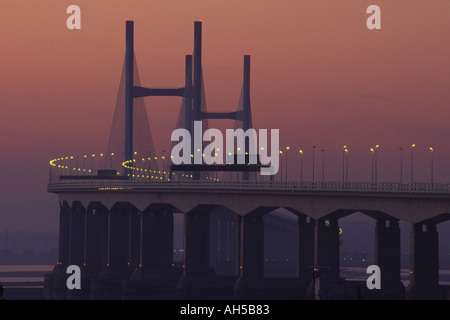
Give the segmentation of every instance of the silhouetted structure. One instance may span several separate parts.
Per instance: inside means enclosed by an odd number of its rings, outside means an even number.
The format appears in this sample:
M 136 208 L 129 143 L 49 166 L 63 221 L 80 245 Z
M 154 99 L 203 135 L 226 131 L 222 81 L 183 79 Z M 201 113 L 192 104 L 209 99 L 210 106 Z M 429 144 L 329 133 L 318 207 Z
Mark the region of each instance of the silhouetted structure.
M 449 219 L 450 187 L 442 184 L 402 184 L 288 181 L 253 181 L 245 173 L 242 181 L 199 181 L 199 171 L 194 171 L 194 181 L 177 180 L 163 181 L 131 180 L 129 168 L 124 173 L 126 179 L 103 175 L 70 179 L 70 175 L 49 183 L 48 191 L 58 194 L 60 203 L 60 234 L 59 261 L 52 274 L 45 278 L 47 297 L 57 299 L 87 298 L 94 299 L 231 299 L 345 299 L 364 298 L 369 299 L 444 298 L 448 289 L 439 285 L 436 224 Z M 193 76 L 191 55 L 186 55 L 186 87 L 175 89 L 151 89 L 136 85 L 133 43 L 133 21 L 126 21 L 126 45 L 124 99 L 124 162 L 133 162 L 136 122 L 136 99 L 152 95 L 184 97 L 178 123 L 190 131 L 194 120 L 232 118 L 242 122 L 244 129 L 251 127 L 250 96 L 250 56 L 244 56 L 243 109 L 230 113 L 209 113 L 205 110 L 201 61 L 201 21 L 195 21 Z M 349 283 L 339 276 L 339 219 L 355 212 L 361 212 L 376 220 L 375 237 L 375 261 L 382 271 L 382 290 L 370 291 L 361 283 Z M 406 293 L 400 279 L 400 238 L 399 219 L 414 225 L 411 235 L 411 284 Z M 174 216 L 182 212 L 184 227 L 184 260 L 180 265 L 173 261 Z M 66 267 L 72 264 L 82 266 L 82 290 L 69 290 L 65 287 Z M 264 265 L 270 260 L 284 262 L 286 278 Z M 278 216 L 269 215 L 277 209 Z M 273 242 L 264 243 L 268 236 Z

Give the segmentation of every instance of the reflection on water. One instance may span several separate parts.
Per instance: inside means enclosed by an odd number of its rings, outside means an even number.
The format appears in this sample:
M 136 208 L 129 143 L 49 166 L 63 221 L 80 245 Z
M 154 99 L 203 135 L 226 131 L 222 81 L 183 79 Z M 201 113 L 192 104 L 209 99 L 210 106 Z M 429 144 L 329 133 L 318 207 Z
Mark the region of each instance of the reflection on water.
M 34 288 L 39 287 L 43 288 L 44 275 L 52 271 L 54 267 L 53 265 L 0 265 L 0 283 L 2 283 L 5 288 L 14 287 L 14 288 L 25 287 L 29 288 L 34 287 Z
M 0 272 L 12 272 L 33 271 L 41 271 L 48 272 L 53 270 L 54 266 L 55 265 L 0 265 Z

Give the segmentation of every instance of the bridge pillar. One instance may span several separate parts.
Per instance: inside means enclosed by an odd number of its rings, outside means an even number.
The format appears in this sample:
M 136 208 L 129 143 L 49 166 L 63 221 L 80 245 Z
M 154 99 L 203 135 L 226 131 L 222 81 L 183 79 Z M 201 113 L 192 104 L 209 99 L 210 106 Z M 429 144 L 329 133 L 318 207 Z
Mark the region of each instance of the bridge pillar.
M 324 218 L 317 220 L 316 225 L 317 239 L 316 246 L 317 254 L 317 261 L 316 265 L 319 269 L 320 274 L 328 278 L 339 279 L 339 234 L 338 219 L 322 219 Z
M 439 273 L 438 250 L 438 232 L 435 224 L 430 223 L 428 224 L 419 223 L 414 224 L 410 235 L 410 284 L 408 288 L 407 297 L 409 299 L 432 299 L 441 298 L 439 291 Z
M 139 247 L 140 242 L 138 237 L 140 236 L 138 210 L 128 203 L 120 203 L 113 207 L 109 213 L 109 242 L 107 266 L 110 270 L 111 276 L 121 278 L 128 278 L 132 269 L 130 268 L 137 266 L 139 261 L 138 259 Z
M 86 223 L 86 238 L 84 268 L 87 274 L 91 276 L 96 276 L 107 263 L 108 243 L 108 210 L 102 206 L 91 207 L 87 212 Z
M 320 299 L 344 299 L 344 286 L 343 279 L 340 278 L 339 263 L 339 244 L 340 246 L 338 219 L 334 218 L 322 218 L 316 221 L 315 240 L 315 260 L 316 274 L 319 277 L 314 279 L 314 291 L 318 293 Z
M 216 205 L 200 205 L 185 214 L 185 230 L 184 269 L 184 273 L 177 286 L 177 294 L 179 298 L 200 299 L 217 299 L 230 298 L 232 295 L 235 277 L 218 277 L 210 266 L 210 211 L 218 206 Z
M 104 267 L 97 278 L 91 280 L 91 298 L 96 299 L 121 299 L 122 293 L 122 281 L 130 277 L 134 268 L 138 265 L 139 235 L 138 211 L 129 203 L 116 203 L 108 212 L 108 241 L 107 262 L 106 267 Z
M 239 269 L 239 276 L 242 278 L 262 278 L 264 275 L 264 268 L 263 264 L 264 254 L 264 231 L 263 216 L 250 215 L 249 216 L 245 216 L 240 219 L 240 242 L 241 246 L 240 250 Z
M 59 236 L 59 259 L 58 264 L 65 266 L 69 265 L 70 230 L 70 223 L 71 209 L 67 202 L 64 202 L 60 209 L 60 213 Z
M 264 244 L 265 240 L 263 215 L 274 210 L 274 208 L 269 208 L 261 207 L 240 218 L 240 222 L 238 231 L 239 253 L 239 265 L 238 263 L 239 276 L 234 287 L 234 298 L 239 299 L 304 299 L 306 296 L 306 291 L 305 280 L 308 261 L 312 263 L 313 251 L 313 233 L 314 227 L 307 224 L 300 217 L 297 223 L 297 248 L 298 258 L 297 277 L 286 278 L 270 277 L 264 277 Z M 287 238 L 276 231 L 277 239 L 273 241 L 283 242 Z M 284 251 L 283 247 L 279 251 Z
M 387 220 L 381 219 L 376 221 L 375 234 L 375 264 L 379 266 L 381 271 L 381 289 L 379 292 L 380 296 L 385 299 L 403 299 L 403 285 L 400 278 L 400 230 L 398 220 Z
M 173 227 L 174 220 L 172 207 L 161 205 L 152 205 L 141 214 L 139 214 L 140 226 L 140 245 L 136 246 L 139 248 L 139 263 L 130 279 L 123 283 L 123 299 L 130 299 L 170 298 L 174 298 L 176 293 L 176 285 L 179 275 L 175 274 L 172 264 L 173 260 Z
M 202 206 L 197 206 L 197 207 L 185 214 L 185 231 L 184 238 L 185 236 L 184 276 L 203 276 L 209 273 L 210 270 L 209 265 L 210 241 L 209 226 L 210 228 L 209 209 Z
M 309 286 L 313 278 L 313 271 L 310 267 L 314 265 L 314 236 L 315 220 L 310 218 L 299 216 L 297 224 L 297 276 L 301 282 L 304 282 L 305 286 Z
M 59 252 L 58 261 L 52 272 L 44 276 L 45 287 L 44 294 L 46 299 L 66 299 L 67 295 L 67 289 L 66 282 L 67 278 L 66 269 L 70 261 L 70 250 L 71 242 L 70 244 L 71 222 L 71 206 L 65 201 L 60 204 L 59 223 Z
M 81 267 L 83 265 L 84 261 L 85 235 L 85 226 L 86 210 L 81 203 L 75 202 L 72 207 L 70 211 L 70 218 L 69 253 L 70 251 L 69 260 L 69 265 L 76 265 Z
M 142 229 L 141 239 L 142 243 L 141 252 L 141 267 L 145 269 L 149 276 L 167 276 L 170 272 L 172 268 L 173 256 L 173 211 L 163 208 L 159 208 L 157 209 L 152 209 L 143 213 L 141 217 Z
M 87 280 L 84 268 L 86 244 L 86 227 L 87 209 L 79 202 L 77 201 L 73 203 L 70 213 L 70 246 L 69 265 L 76 265 L 80 267 L 81 273 L 81 286 L 82 290 L 67 290 L 67 299 L 89 298 L 89 283 L 85 281 Z

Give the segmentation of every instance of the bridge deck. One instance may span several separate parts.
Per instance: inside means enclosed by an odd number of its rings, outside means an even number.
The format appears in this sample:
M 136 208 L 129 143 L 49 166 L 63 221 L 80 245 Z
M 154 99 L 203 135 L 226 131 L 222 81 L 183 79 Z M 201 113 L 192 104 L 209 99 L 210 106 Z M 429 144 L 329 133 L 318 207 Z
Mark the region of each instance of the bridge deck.
M 330 181 L 322 182 L 300 181 L 191 181 L 187 180 L 183 181 L 110 180 L 100 180 L 96 179 L 79 181 L 74 179 L 61 182 L 52 182 L 48 184 L 48 192 L 55 193 L 73 192 L 84 191 L 82 192 L 125 190 L 131 191 L 146 192 L 161 191 L 200 190 L 208 192 L 238 191 L 244 193 L 248 192 L 255 193 L 326 193 L 331 192 L 333 193 L 380 194 L 400 196 L 401 194 L 408 195 L 425 195 L 433 197 L 450 197 L 450 184 L 444 183 L 387 183 L 379 182 L 375 183 L 371 182 L 334 182 Z

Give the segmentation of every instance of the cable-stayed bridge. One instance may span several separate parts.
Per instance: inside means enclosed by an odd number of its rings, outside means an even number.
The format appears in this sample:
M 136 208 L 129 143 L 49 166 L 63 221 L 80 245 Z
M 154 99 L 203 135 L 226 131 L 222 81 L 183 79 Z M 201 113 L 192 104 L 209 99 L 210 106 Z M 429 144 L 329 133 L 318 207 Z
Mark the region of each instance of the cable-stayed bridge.
M 134 22 L 126 21 L 126 53 L 107 151 L 103 154 L 59 157 L 50 161 L 50 181 L 47 190 L 58 195 L 60 206 L 60 239 L 59 260 L 53 273 L 46 278 L 46 290 L 49 298 L 186 298 L 213 298 L 334 299 L 379 298 L 386 299 L 447 298 L 447 287 L 439 285 L 438 236 L 436 225 L 450 218 L 450 184 L 436 183 L 395 183 L 338 181 L 276 181 L 262 178 L 247 165 L 212 167 L 200 170 L 173 171 L 169 153 L 156 153 L 143 98 L 149 96 L 177 96 L 182 98 L 177 127 L 193 132 L 193 121 L 201 121 L 204 129 L 208 129 L 208 119 L 229 119 L 237 121 L 235 127 L 247 130 L 252 127 L 250 100 L 250 56 L 245 54 L 242 92 L 236 110 L 217 113 L 207 112 L 202 72 L 201 21 L 194 21 L 194 53 L 185 57 L 185 86 L 181 88 L 149 88 L 141 86 L 134 51 Z M 381 290 L 367 290 L 365 283 L 349 282 L 340 277 L 339 267 L 340 219 L 359 211 L 375 220 L 375 261 L 381 270 Z M 400 277 L 400 220 L 411 224 L 411 258 L 409 287 L 404 287 Z M 289 262 L 295 272 L 289 277 L 266 277 L 264 272 L 265 250 L 267 246 L 285 254 L 285 262 Z M 65 268 L 73 263 L 83 268 L 83 291 L 69 291 L 65 286 Z M 173 260 L 175 215 L 181 215 L 183 228 L 183 260 L 178 264 Z M 285 212 L 277 222 L 265 223 L 263 218 L 275 211 Z M 269 232 L 276 238 L 268 245 L 264 238 Z M 229 273 L 219 272 L 224 265 Z

